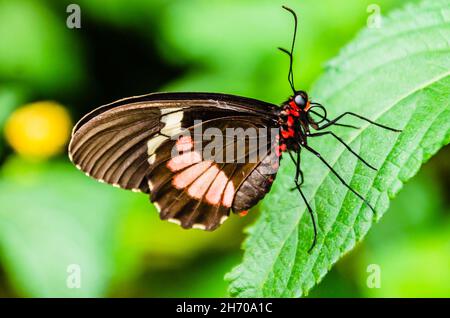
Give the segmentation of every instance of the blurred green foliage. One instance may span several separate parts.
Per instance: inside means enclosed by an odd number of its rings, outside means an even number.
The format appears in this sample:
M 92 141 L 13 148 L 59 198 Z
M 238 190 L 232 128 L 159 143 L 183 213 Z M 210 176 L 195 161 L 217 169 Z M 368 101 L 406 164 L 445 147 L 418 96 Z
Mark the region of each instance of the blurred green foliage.
M 0 131 L 2 131 L 3 127 L 14 108 L 20 105 L 26 101 L 26 94 L 20 86 L 4 84 L 0 86 Z M 2 156 L 4 145 L 3 138 L 0 138 L 0 159 Z
M 65 22 L 67 17 L 66 8 L 70 1 L 0 0 L 0 130 L 9 114 L 23 103 L 44 99 L 53 99 L 65 104 L 77 120 L 88 110 L 117 97 L 146 93 L 139 89 L 216 91 L 246 95 L 278 103 L 290 92 L 286 81 L 288 61 L 275 47 L 289 45 L 292 31 L 292 19 L 280 8 L 281 4 L 289 5 L 300 13 L 300 30 L 295 65 L 297 86 L 308 89 L 326 62 L 366 24 L 369 0 L 279 1 L 134 0 L 78 1 L 81 8 L 81 29 L 67 29 Z M 242 257 L 239 247 L 244 237 L 241 230 L 257 216 L 256 208 L 247 218 L 232 217 L 217 232 L 185 231 L 175 225 L 160 221 L 145 195 L 126 192 L 95 182 L 75 169 L 64 155 L 46 162 L 27 162 L 13 154 L 0 139 L 0 296 L 168 296 L 227 296 L 223 275 Z M 441 162 L 448 162 L 449 153 L 442 152 L 404 189 L 381 224 L 374 227 L 367 239 L 358 249 L 340 262 L 313 294 L 319 296 L 428 296 L 448 293 L 448 245 L 450 239 L 447 192 L 444 181 L 450 168 Z M 366 268 L 369 263 L 381 264 L 383 271 L 382 289 L 366 288 Z M 81 265 L 81 289 L 67 289 L 67 266 L 71 264 Z M 378 0 L 382 13 L 404 4 L 403 0 Z M 131 42 L 140 44 L 148 51 L 138 54 Z M 143 75 L 140 67 L 150 71 Z
M 44 5 L 37 1 L 0 1 L 0 37 L 2 44 L 0 50 L 0 73 L 2 78 L 14 82 L 25 83 L 33 87 L 42 89 L 45 93 L 57 90 L 71 90 L 74 85 L 78 85 L 82 81 L 84 68 L 79 57 L 78 45 L 68 29 L 61 22 L 61 18 Z

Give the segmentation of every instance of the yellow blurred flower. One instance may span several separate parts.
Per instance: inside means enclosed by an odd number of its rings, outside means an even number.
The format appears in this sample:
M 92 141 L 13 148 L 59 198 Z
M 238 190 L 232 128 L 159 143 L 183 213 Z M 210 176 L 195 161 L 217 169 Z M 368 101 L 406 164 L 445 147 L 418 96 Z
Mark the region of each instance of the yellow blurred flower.
M 5 131 L 6 139 L 15 151 L 19 154 L 25 157 L 40 159 L 45 159 L 60 153 L 63 149 L 69 138 L 72 124 L 70 117 L 66 109 L 61 105 L 52 101 L 41 101 L 25 105 L 18 109 L 11 115 L 6 124 Z

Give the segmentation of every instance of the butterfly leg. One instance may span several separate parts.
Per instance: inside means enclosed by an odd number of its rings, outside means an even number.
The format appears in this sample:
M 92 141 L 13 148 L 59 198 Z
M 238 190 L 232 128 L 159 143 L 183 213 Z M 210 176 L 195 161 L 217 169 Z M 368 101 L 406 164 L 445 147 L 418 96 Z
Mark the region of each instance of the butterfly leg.
M 345 112 L 334 119 L 319 127 L 315 130 L 322 130 L 330 126 L 335 124 L 346 115 L 353 116 L 365 121 L 366 121 L 376 126 L 392 131 L 397 132 L 401 132 L 401 130 L 400 130 L 383 125 L 375 122 L 367 118 L 352 112 Z
M 319 153 L 307 145 L 306 146 L 305 144 L 301 146 L 303 147 L 319 158 L 330 170 L 339 180 L 342 184 L 359 198 L 371 209 L 375 215 L 375 211 L 371 204 L 360 194 L 349 185 L 333 168 Z
M 360 127 L 355 126 L 351 125 L 338 123 L 335 123 L 332 125 L 337 126 L 349 128 L 356 129 L 360 129 Z M 325 120 L 328 124 L 330 121 L 330 120 L 326 118 L 324 118 L 324 122 Z
M 324 121 L 328 123 L 331 121 L 325 117 L 327 116 L 319 113 L 311 109 L 307 112 L 310 113 L 311 113 L 319 117 L 320 117 L 321 121 Z M 355 126 L 351 125 L 338 123 L 337 122 L 332 125 L 343 127 L 356 129 L 360 129 L 360 127 Z M 315 105 L 323 107 L 321 104 L 316 103 L 312 103 L 310 104 Z
M 298 183 L 299 176 L 301 179 L 301 181 L 299 183 L 300 186 L 303 185 L 304 179 L 303 171 L 301 169 L 301 149 L 300 147 L 297 153 L 297 161 L 296 168 L 295 183 Z
M 307 252 L 310 253 L 316 244 L 317 238 L 317 228 L 315 219 L 313 211 L 301 189 L 300 184 L 297 182 L 295 182 L 296 186 L 297 189 L 306 205 L 308 211 L 312 222 L 314 233 L 314 238 L 312 244 Z
M 291 191 L 297 189 L 306 205 L 311 218 L 314 232 L 314 238 L 311 246 L 308 251 L 308 254 L 313 249 L 316 243 L 317 237 L 317 229 L 313 211 L 302 191 L 301 188 L 302 183 L 303 184 L 304 180 L 303 171 L 302 173 L 300 161 L 301 157 L 301 148 L 298 149 L 296 160 L 293 156 L 291 152 L 289 152 L 289 154 L 293 162 L 295 163 L 296 167 L 296 174 L 294 179 L 295 187 L 291 189 Z M 298 181 L 299 177 L 301 178 L 301 182 Z
M 343 145 L 355 156 L 365 164 L 365 165 L 374 170 L 377 171 L 377 169 L 371 165 L 354 151 L 355 150 L 352 150 L 350 146 L 345 143 L 341 138 L 334 133 L 330 131 L 325 131 L 327 132 L 313 133 L 307 134 L 308 137 L 318 137 L 326 135 L 330 135 L 334 137 L 336 139 Z
M 294 163 L 296 167 L 296 172 L 295 176 L 294 181 L 297 185 L 297 182 L 300 186 L 303 185 L 304 179 L 303 171 L 301 170 L 300 153 L 301 147 L 297 153 L 297 159 L 294 158 L 291 152 L 289 152 L 289 155 L 291 159 Z M 290 189 L 292 191 L 296 189 L 296 187 L 294 187 Z M 300 177 L 301 181 L 299 183 L 298 181 Z

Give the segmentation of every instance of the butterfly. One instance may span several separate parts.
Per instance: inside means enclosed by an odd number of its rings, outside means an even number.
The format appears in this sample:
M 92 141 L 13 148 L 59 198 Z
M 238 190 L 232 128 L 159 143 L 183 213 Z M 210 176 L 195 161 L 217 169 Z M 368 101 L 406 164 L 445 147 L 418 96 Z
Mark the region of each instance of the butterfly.
M 320 154 L 308 144 L 308 139 L 328 135 L 332 136 L 368 167 L 375 169 L 355 152 L 335 133 L 324 129 L 335 126 L 358 129 L 340 122 L 344 117 L 353 116 L 385 129 L 398 131 L 351 112 L 346 112 L 332 120 L 328 119 L 325 107 L 319 103 L 311 101 L 306 91 L 295 89 L 292 66 L 297 27 L 297 16 L 291 8 L 283 7 L 293 15 L 295 24 L 291 50 L 278 48 L 288 55 L 290 60 L 288 79 L 293 94 L 279 106 L 255 99 L 219 93 L 155 93 L 122 99 L 95 109 L 83 117 L 74 127 L 69 146 L 69 157 L 76 167 L 97 180 L 117 187 L 147 194 L 159 212 L 160 218 L 180 225 L 184 228 L 194 228 L 211 231 L 219 227 L 228 217 L 231 211 L 243 215 L 269 192 L 277 174 L 280 161 L 286 153 L 295 164 L 296 170 L 294 180 L 295 188 L 305 203 L 313 224 L 314 238 L 311 248 L 316 244 L 317 230 L 313 211 L 302 190 L 303 174 L 301 167 L 301 153 L 304 149 L 315 155 L 335 174 L 342 184 L 368 205 L 374 211 L 370 203 L 349 185 Z M 255 148 L 254 139 L 259 142 Z

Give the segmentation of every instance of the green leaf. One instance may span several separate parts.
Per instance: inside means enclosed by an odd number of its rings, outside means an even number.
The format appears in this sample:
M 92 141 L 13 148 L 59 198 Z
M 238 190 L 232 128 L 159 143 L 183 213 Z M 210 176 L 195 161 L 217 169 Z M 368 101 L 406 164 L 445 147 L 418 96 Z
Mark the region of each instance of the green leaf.
M 307 251 L 312 241 L 312 230 L 310 218 L 298 193 L 289 190 L 293 185 L 294 166 L 288 159 L 284 159 L 277 179 L 271 192 L 263 202 L 259 219 L 249 230 L 249 236 L 244 244 L 245 252 L 242 264 L 233 269 L 225 278 L 230 281 L 230 295 L 238 297 L 298 297 L 305 294 L 321 280 L 342 255 L 351 250 L 365 235 L 373 223 L 385 213 L 389 206 L 389 201 L 429 158 L 450 141 L 450 112 L 449 107 L 450 93 L 450 12 L 447 0 L 423 1 L 420 5 L 409 6 L 384 18 L 381 29 L 366 29 L 332 61 L 328 64 L 326 72 L 313 89 L 312 98 L 326 105 L 330 119 L 345 111 L 352 111 L 377 121 L 404 130 L 400 135 L 348 117 L 344 122 L 360 125 L 361 129 L 357 130 L 333 128 L 352 148 L 378 168 L 378 172 L 370 170 L 330 137 L 310 138 L 310 145 L 321 153 L 350 185 L 369 200 L 375 208 L 376 215 L 354 195 L 345 188 L 317 158 L 303 151 L 302 156 L 302 166 L 305 173 L 304 191 L 315 212 L 318 225 L 318 243 L 309 255 Z

